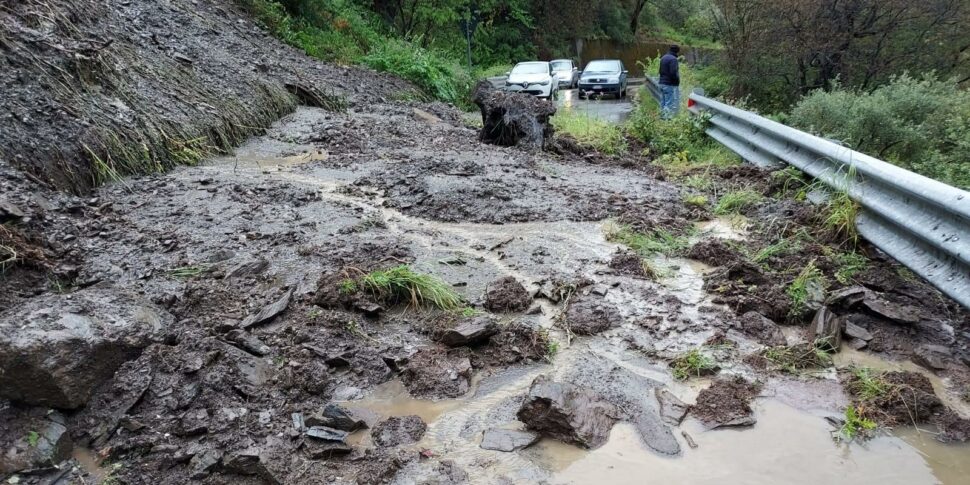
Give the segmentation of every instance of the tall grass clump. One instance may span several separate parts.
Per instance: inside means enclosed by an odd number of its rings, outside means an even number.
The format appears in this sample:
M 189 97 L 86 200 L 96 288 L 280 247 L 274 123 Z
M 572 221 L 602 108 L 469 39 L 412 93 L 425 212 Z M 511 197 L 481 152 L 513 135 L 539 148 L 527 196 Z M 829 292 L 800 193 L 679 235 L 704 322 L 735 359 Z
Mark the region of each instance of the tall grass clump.
M 461 296 L 452 289 L 448 284 L 433 276 L 416 272 L 409 265 L 401 265 L 390 269 L 374 271 L 365 275 L 357 281 L 357 285 L 362 289 L 383 300 L 392 303 L 407 303 L 413 306 L 430 306 L 445 310 L 453 310 L 463 308 L 465 304 Z

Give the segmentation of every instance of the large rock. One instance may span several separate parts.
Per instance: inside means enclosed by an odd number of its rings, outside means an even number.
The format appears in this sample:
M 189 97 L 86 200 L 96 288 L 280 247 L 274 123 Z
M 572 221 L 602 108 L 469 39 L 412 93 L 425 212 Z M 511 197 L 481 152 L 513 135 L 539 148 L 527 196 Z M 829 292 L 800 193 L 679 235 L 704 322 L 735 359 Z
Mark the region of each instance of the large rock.
M 528 428 L 555 439 L 587 448 L 596 448 L 605 443 L 619 413 L 615 406 L 603 400 L 597 395 L 587 389 L 578 387 L 568 383 L 555 382 L 543 375 L 534 380 L 517 416 Z
M 345 408 L 335 403 L 329 403 L 318 413 L 307 418 L 305 422 L 306 426 L 323 426 L 347 432 L 352 432 L 367 427 L 366 421 L 352 411 Z
M 756 339 L 763 344 L 771 346 L 782 346 L 788 343 L 780 327 L 774 322 L 758 312 L 750 311 L 741 316 L 739 320 L 742 331 L 747 335 Z
M 478 83 L 473 92 L 473 100 L 480 109 L 483 121 L 483 127 L 480 133 L 480 140 L 485 143 L 504 146 L 513 146 L 517 145 L 540 150 L 552 137 L 554 130 L 549 119 L 556 111 L 555 103 L 539 99 L 527 94 L 505 92 L 494 89 L 488 81 L 484 80 Z
M 172 323 L 173 317 L 135 294 L 116 289 L 101 289 L 92 288 L 65 295 L 46 295 L 29 300 L 23 305 L 0 315 L 0 397 L 34 405 L 73 410 L 84 405 L 96 387 L 111 377 L 123 363 L 134 358 Z

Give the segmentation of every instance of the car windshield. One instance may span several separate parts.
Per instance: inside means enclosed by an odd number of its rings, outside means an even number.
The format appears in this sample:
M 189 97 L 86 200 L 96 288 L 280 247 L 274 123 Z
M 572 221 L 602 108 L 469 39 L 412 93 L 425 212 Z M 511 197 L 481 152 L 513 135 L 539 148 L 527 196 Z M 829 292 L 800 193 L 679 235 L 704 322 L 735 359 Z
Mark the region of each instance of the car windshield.
M 599 60 L 597 61 L 593 61 L 587 64 L 585 71 L 594 72 L 620 72 L 621 70 L 619 61 L 613 60 Z
M 522 63 L 518 64 L 512 69 L 511 74 L 532 74 L 547 73 L 549 72 L 549 68 L 547 63 L 541 63 L 538 62 L 534 63 Z
M 567 71 L 572 69 L 571 61 L 565 60 L 567 61 L 552 61 L 551 64 L 553 71 Z

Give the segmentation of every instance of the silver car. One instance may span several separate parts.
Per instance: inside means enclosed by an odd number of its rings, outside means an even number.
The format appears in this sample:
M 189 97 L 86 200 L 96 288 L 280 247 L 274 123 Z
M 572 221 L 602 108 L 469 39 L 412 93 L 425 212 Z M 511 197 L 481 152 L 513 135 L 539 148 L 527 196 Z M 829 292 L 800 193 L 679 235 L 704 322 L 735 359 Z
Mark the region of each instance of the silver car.
M 558 59 L 550 61 L 554 76 L 557 78 L 559 87 L 576 88 L 579 78 L 580 73 L 577 66 L 569 59 Z
M 507 91 L 527 93 L 542 98 L 554 99 L 558 93 L 558 83 L 554 76 L 549 62 L 539 61 L 517 63 L 507 75 L 506 86 Z

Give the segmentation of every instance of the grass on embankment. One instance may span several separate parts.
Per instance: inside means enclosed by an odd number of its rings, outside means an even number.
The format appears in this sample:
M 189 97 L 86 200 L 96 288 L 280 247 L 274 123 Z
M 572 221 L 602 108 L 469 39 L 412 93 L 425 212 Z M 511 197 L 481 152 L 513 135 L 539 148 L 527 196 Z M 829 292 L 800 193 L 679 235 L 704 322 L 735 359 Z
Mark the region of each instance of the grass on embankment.
M 588 147 L 608 155 L 618 155 L 626 151 L 628 146 L 625 132 L 622 126 L 594 117 L 568 109 L 560 109 L 550 120 L 558 133 L 570 135 L 581 145 Z

